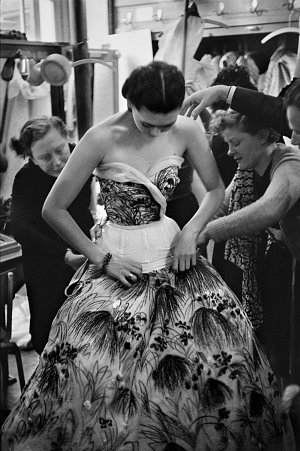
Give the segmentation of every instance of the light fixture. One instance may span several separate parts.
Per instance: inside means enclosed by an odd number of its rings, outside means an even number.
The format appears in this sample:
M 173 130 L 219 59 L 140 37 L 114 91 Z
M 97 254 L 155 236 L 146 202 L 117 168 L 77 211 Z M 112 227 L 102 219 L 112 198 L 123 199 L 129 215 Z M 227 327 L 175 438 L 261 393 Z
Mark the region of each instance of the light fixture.
M 87 58 L 75 61 L 71 61 L 65 56 L 61 54 L 51 54 L 37 64 L 33 62 L 30 66 L 31 72 L 33 68 L 34 73 L 30 75 L 28 81 L 34 81 L 30 84 L 36 85 L 40 84 L 39 82 L 45 81 L 51 85 L 56 86 L 61 86 L 68 82 L 71 73 L 71 69 L 85 64 L 93 64 L 100 63 L 112 69 L 112 67 L 106 63 L 107 59 L 107 55 L 113 52 L 116 58 L 120 58 L 120 53 L 117 51 L 111 51 L 103 46 L 102 49 L 103 51 L 100 57 L 94 58 Z

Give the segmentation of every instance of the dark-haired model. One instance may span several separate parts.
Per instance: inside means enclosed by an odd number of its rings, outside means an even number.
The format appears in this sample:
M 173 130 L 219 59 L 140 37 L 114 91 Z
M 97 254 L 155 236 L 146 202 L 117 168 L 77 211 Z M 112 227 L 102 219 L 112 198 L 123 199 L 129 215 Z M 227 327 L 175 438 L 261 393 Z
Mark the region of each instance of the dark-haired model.
M 217 273 L 196 250 L 197 236 L 223 201 L 224 189 L 205 136 L 196 122 L 179 114 L 185 91 L 184 77 L 175 66 L 157 61 L 133 71 L 123 87 L 123 94 L 128 100 L 128 111 L 118 113 L 90 129 L 76 147 L 45 203 L 43 213 L 47 221 L 72 245 L 88 258 L 89 264 L 55 318 L 40 363 L 23 393 L 21 399 L 4 424 L 3 435 L 4 449 L 17 450 L 141 450 L 249 450 L 265 449 L 276 441 L 283 450 L 293 448 L 288 419 L 280 417 L 278 410 L 279 390 L 275 377 L 253 334 L 251 325 L 239 302 Z M 206 187 L 206 194 L 197 212 L 181 231 L 175 221 L 165 216 L 166 201 L 179 181 L 177 175 L 185 151 Z M 94 169 L 100 183 L 108 219 L 96 244 L 83 234 L 67 212 L 68 207 Z

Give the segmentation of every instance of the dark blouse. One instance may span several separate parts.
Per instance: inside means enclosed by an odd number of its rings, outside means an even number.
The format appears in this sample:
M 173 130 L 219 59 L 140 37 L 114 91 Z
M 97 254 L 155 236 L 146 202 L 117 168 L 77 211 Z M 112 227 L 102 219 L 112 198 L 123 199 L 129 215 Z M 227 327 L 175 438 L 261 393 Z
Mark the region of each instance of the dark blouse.
M 30 160 L 20 170 L 15 177 L 12 193 L 11 222 L 11 232 L 17 241 L 22 245 L 23 255 L 31 255 L 46 256 L 53 259 L 63 260 L 67 249 L 71 246 L 65 242 L 46 222 L 42 217 L 41 213 L 44 202 L 54 183 L 56 178 L 45 173 Z M 85 234 L 89 237 L 89 231 L 93 224 L 93 219 L 89 209 L 91 194 L 91 185 L 92 177 L 90 177 L 78 195 L 70 206 L 68 210 L 73 218 Z

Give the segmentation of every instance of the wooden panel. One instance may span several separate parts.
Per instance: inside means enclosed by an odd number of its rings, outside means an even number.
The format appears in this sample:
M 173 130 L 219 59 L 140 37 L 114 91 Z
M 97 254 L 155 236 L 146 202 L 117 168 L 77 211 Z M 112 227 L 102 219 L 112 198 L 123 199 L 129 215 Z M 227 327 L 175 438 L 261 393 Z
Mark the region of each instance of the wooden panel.
M 166 27 L 177 19 L 184 13 L 184 3 L 182 0 L 164 1 L 158 2 L 154 1 L 150 2 L 141 2 L 141 0 L 136 0 L 132 5 L 133 0 L 129 3 L 117 6 L 120 0 L 115 3 L 115 10 L 116 18 L 115 16 L 116 33 L 149 28 L 153 31 L 163 31 Z M 151 14 L 148 16 L 147 20 L 139 21 L 139 16 L 147 7 L 152 9 L 154 16 L 159 8 L 163 11 L 162 20 L 156 21 Z M 127 13 L 132 13 L 132 23 L 126 24 Z
M 225 14 L 218 16 L 216 12 L 218 8 L 219 1 L 213 0 L 195 0 L 201 17 L 225 22 L 230 28 L 226 29 L 207 23 L 205 25 L 205 36 L 214 36 L 236 34 L 242 34 L 262 32 L 267 33 L 281 27 L 294 26 L 298 26 L 299 11 L 290 16 L 290 12 L 286 6 L 283 6 L 283 0 L 260 0 L 258 8 L 258 13 L 251 13 L 250 8 L 251 0 L 225 0 L 226 7 Z M 166 0 L 162 1 L 156 0 L 149 1 L 143 0 L 115 0 L 115 21 L 117 33 L 141 29 L 149 28 L 154 32 L 163 31 L 184 13 L 185 4 L 185 0 Z M 155 15 L 158 9 L 162 9 L 162 19 L 158 21 L 153 18 L 151 12 Z M 126 23 L 129 12 L 131 15 L 131 23 Z

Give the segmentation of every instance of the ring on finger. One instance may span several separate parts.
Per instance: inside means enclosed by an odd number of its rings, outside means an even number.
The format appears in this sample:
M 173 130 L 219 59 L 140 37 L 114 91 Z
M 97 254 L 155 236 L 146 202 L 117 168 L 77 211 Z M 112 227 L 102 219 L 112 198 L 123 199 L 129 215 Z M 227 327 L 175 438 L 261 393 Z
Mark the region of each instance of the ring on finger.
M 134 274 L 130 272 L 128 276 L 131 280 L 132 279 L 136 276 Z

